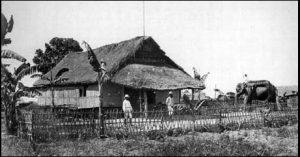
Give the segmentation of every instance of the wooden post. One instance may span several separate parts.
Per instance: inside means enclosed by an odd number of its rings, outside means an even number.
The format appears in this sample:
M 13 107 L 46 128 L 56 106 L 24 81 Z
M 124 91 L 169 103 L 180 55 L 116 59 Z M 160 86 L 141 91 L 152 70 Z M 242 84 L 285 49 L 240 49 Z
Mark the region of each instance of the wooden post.
M 181 103 L 181 88 L 179 91 L 179 101 L 177 102 Z
M 100 136 L 103 135 L 104 135 L 103 119 L 102 114 L 102 91 L 101 93 L 102 87 L 101 78 L 101 74 L 102 73 L 98 72 L 98 82 L 99 98 L 99 116 L 100 132 Z
M 140 112 L 142 112 L 142 104 L 141 93 L 141 89 L 139 89 L 139 96 L 140 108 Z
M 145 111 L 145 116 L 147 119 L 148 113 L 147 114 L 148 111 L 148 103 L 147 96 L 147 92 L 148 91 L 144 90 L 144 97 Z
M 161 114 L 161 126 L 163 132 L 164 130 L 163 126 L 164 122 L 164 117 L 162 109 L 160 112 L 161 112 L 160 116 Z
M 124 86 L 122 86 L 121 93 L 121 102 L 123 102 L 125 93 L 124 94 L 125 90 Z
M 192 102 L 194 99 L 194 89 L 192 89 Z
M 54 112 L 54 105 L 55 107 L 54 98 L 54 90 L 52 80 L 53 82 L 52 78 L 53 80 L 52 74 L 52 70 L 50 70 L 51 77 L 50 86 L 51 94 L 52 100 L 52 104 L 53 110 Z
M 202 100 L 201 99 L 201 91 L 202 90 L 198 89 L 198 94 L 199 92 L 198 97 L 198 101 Z

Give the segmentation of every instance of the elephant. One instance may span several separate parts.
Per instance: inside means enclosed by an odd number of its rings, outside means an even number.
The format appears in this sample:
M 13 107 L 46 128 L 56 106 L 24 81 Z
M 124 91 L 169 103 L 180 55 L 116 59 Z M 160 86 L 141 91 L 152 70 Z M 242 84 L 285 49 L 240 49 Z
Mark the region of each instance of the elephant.
M 271 81 L 263 80 L 257 80 L 255 81 L 251 81 L 240 83 L 237 84 L 236 89 L 235 104 L 237 104 L 237 99 L 242 95 L 244 95 L 243 106 L 244 104 L 244 111 L 246 106 L 246 105 L 250 105 L 252 104 L 252 100 L 260 100 L 266 102 L 264 103 L 269 102 L 276 103 L 275 107 L 274 105 L 274 110 L 281 110 L 281 106 L 279 102 L 279 98 L 277 89 L 274 85 L 269 82 Z

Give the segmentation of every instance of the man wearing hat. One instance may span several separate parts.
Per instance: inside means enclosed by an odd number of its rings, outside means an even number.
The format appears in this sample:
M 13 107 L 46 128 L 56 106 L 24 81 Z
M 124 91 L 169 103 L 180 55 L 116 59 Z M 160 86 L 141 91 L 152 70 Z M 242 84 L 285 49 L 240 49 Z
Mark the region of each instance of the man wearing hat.
M 173 113 L 173 108 L 172 107 L 174 104 L 173 94 L 171 90 L 169 93 L 169 95 L 166 100 L 166 104 L 168 109 L 169 116 L 172 117 Z
M 129 100 L 129 96 L 130 95 L 126 94 L 125 95 L 122 107 L 124 114 L 125 118 L 124 121 L 125 125 L 128 118 L 129 118 L 129 123 L 131 123 L 132 113 L 133 109 Z

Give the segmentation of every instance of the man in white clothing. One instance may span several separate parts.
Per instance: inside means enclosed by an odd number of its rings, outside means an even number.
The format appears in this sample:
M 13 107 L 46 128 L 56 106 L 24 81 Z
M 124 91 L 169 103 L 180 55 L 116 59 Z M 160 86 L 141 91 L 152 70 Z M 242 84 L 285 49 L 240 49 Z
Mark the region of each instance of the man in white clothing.
M 169 116 L 172 117 L 173 113 L 173 107 L 174 103 L 173 94 L 170 90 L 169 95 L 166 100 L 166 104 L 168 109 Z
M 124 121 L 125 125 L 128 118 L 129 119 L 129 123 L 131 123 L 132 115 L 132 113 L 133 109 L 129 100 L 129 96 L 127 93 L 125 96 L 125 99 L 124 99 L 122 107 L 124 114 L 125 118 Z

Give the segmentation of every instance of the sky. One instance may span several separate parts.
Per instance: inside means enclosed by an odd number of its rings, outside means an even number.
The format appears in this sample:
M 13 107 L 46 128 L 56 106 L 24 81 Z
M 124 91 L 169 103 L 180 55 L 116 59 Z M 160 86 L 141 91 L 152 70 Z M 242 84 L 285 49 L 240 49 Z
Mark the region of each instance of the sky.
M 150 36 L 155 40 L 171 59 L 181 66 L 193 77 L 192 67 L 196 67 L 201 75 L 210 72 L 205 83 L 207 88 L 203 91 L 208 95 L 214 98 L 214 90 L 215 86 L 224 92 L 235 91 L 236 84 L 243 81 L 243 74 L 247 74 L 249 80 L 267 79 L 276 86 L 289 85 L 298 85 L 298 1 L 266 1 L 262 2 L 240 1 L 211 1 L 195 1 L 185 2 L 181 1 L 165 2 L 145 1 L 145 35 Z M 14 29 L 6 36 L 12 39 L 12 43 L 2 48 L 13 50 L 24 56 L 31 64 L 36 49 L 45 49 L 45 45 L 54 37 L 73 38 L 80 43 L 84 40 L 88 42 L 93 49 L 108 44 L 115 43 L 143 35 L 143 1 L 124 2 L 120 1 L 110 2 L 90 1 L 86 2 L 76 1 L 53 2 L 45 1 L 21 1 L 17 2 L 1 1 L 1 10 L 8 20 L 11 14 L 14 18 Z M 22 80 L 25 85 L 32 86 L 35 80 L 27 76 Z M 11 63 L 12 67 L 21 64 L 13 60 L 6 60 L 5 63 Z

